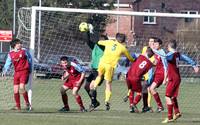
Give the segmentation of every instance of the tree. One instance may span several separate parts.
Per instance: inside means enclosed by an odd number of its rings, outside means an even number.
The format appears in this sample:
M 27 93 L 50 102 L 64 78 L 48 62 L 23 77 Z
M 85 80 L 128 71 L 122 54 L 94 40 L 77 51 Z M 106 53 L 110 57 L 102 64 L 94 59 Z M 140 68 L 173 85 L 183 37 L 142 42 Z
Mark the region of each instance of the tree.
M 13 0 L 1 0 L 0 3 L 0 13 L 1 11 L 0 16 L 0 29 L 12 29 L 12 13 L 13 9 L 12 4 L 13 6 L 12 1 Z
M 75 8 L 82 8 L 87 9 L 85 8 L 92 9 L 112 9 L 113 6 L 111 5 L 113 4 L 115 0 L 43 0 L 42 2 L 42 6 L 57 7 Z M 3 29 L 12 29 L 13 15 L 13 0 L 0 0 L 0 28 Z M 39 4 L 40 3 L 36 0 L 16 0 L 16 10 L 17 12 L 19 8 L 24 7 L 38 6 Z M 95 18 L 99 18 L 100 21 L 105 20 L 105 18 L 100 16 L 93 17 L 95 20 Z M 105 8 L 104 3 L 108 3 L 112 6 L 108 6 L 106 7 Z

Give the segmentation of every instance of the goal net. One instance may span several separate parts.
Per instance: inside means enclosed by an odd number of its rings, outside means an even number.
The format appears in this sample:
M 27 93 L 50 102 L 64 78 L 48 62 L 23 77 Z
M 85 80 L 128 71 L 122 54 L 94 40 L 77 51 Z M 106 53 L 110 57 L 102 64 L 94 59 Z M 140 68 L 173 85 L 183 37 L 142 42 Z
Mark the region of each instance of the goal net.
M 73 61 L 80 63 L 89 73 L 90 69 L 89 64 L 91 60 L 91 50 L 86 43 L 87 41 L 87 35 L 84 33 L 79 31 L 79 24 L 82 22 L 87 22 L 93 25 L 93 33 L 91 36 L 92 41 L 96 42 L 99 36 L 103 32 L 107 34 L 109 38 L 114 38 L 117 32 L 125 33 L 127 36 L 127 46 L 131 53 L 141 53 L 142 47 L 148 44 L 148 38 L 153 36 L 161 38 L 164 44 L 163 46 L 167 51 L 167 42 L 171 39 L 176 39 L 178 42 L 178 50 L 184 54 L 188 55 L 199 63 L 200 59 L 199 54 L 200 56 L 199 46 L 200 42 L 200 26 L 199 15 L 177 14 L 173 14 L 145 13 L 121 11 L 106 11 L 70 9 L 59 8 L 33 7 L 33 9 L 29 8 L 21 8 L 18 13 L 18 31 L 17 38 L 22 39 L 24 47 L 30 49 L 34 57 L 34 73 L 32 83 L 33 96 L 32 97 L 32 104 L 36 112 L 37 111 L 52 112 L 62 107 L 62 103 L 59 90 L 63 83 L 60 79 L 62 72 L 58 65 L 60 57 L 64 55 L 69 57 Z M 195 111 L 199 104 L 199 98 L 193 95 L 198 95 L 200 87 L 199 80 L 200 75 L 194 73 L 191 66 L 185 63 L 180 63 L 180 69 L 182 80 L 180 95 L 180 105 L 184 111 Z M 120 81 L 116 80 L 121 70 L 121 76 L 125 76 L 126 68 L 122 67 L 114 75 L 113 92 L 111 100 L 112 110 L 128 110 L 128 103 L 124 103 L 122 99 L 127 94 L 127 88 L 124 80 Z M 12 77 L 8 77 L 1 85 L 1 103 L 0 107 L 7 109 L 14 105 L 12 86 Z M 104 90 L 105 86 L 103 83 L 98 89 L 98 98 L 102 104 L 100 108 L 104 109 Z M 83 85 L 80 91 L 85 107 L 89 107 L 90 101 Z M 69 104 L 72 109 L 79 109 L 75 102 L 74 98 L 71 96 L 71 92 L 68 92 L 69 98 Z M 163 86 L 157 90 L 161 93 L 161 97 L 164 103 L 165 86 Z M 185 99 L 185 97 L 191 97 L 191 99 Z M 154 105 L 154 101 L 152 98 L 152 102 Z M 153 106 L 154 110 L 157 106 Z M 190 105 L 191 100 L 193 103 Z

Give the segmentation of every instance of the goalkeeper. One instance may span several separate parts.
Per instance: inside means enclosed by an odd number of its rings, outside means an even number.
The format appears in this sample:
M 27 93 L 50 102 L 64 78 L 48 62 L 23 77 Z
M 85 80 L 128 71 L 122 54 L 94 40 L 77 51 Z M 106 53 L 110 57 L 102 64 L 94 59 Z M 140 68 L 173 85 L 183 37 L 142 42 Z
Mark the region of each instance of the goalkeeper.
M 93 98 L 90 94 L 90 83 L 94 80 L 95 80 L 98 75 L 98 71 L 97 71 L 100 58 L 102 57 L 105 47 L 100 45 L 96 44 L 99 40 L 108 40 L 108 37 L 106 35 L 100 34 L 100 36 L 96 36 L 93 34 L 99 34 L 97 33 L 93 33 L 90 31 L 88 31 L 86 35 L 87 35 L 87 44 L 92 51 L 92 53 L 91 66 L 92 70 L 88 77 L 87 77 L 85 85 L 85 89 L 89 96 L 91 100 L 91 105 L 89 106 L 89 110 L 91 111 L 98 107 L 100 105 L 99 100 L 98 102 L 96 98 L 97 94 L 96 90 L 94 90 L 94 94 Z M 102 79 L 99 85 L 103 82 L 103 79 Z

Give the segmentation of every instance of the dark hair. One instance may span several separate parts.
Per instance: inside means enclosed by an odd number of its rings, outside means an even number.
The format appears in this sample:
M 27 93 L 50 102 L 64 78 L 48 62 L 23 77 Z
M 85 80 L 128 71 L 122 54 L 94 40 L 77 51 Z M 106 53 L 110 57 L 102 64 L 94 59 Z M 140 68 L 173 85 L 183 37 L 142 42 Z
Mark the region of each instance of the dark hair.
M 148 46 L 146 52 L 148 57 L 151 58 L 154 54 L 153 50 L 149 47 Z
M 177 47 L 177 41 L 173 39 L 171 40 L 170 40 L 168 44 L 171 48 L 176 49 Z
M 126 38 L 126 35 L 121 33 L 117 33 L 116 35 L 116 39 L 120 42 L 122 43 L 125 42 Z
M 13 48 L 17 45 L 15 44 L 20 44 L 18 43 L 22 44 L 22 41 L 21 40 L 16 38 L 17 39 L 13 39 L 10 43 L 11 48 Z
M 68 57 L 66 56 L 62 56 L 60 59 L 60 61 L 67 61 L 68 63 Z
M 100 38 L 103 38 L 103 40 L 108 40 L 108 36 L 103 34 L 102 35 L 101 33 Z
M 159 38 L 155 37 L 152 36 L 147 39 L 154 39 L 154 40 Z
M 159 43 L 159 45 L 162 45 L 163 42 L 162 41 L 160 38 L 156 38 L 155 36 L 154 43 Z

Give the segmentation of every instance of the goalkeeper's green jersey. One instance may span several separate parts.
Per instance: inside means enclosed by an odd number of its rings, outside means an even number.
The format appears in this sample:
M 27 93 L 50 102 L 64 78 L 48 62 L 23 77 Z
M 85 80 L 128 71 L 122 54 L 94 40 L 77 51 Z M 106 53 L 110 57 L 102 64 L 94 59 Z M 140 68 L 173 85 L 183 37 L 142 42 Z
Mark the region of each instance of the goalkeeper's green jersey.
M 91 35 L 90 37 L 90 33 L 87 33 L 85 34 L 87 39 L 87 44 L 88 46 L 92 51 L 91 67 L 91 68 L 97 70 L 98 68 L 99 63 L 100 59 L 103 55 L 105 47 L 101 45 L 98 45 L 99 38 L 98 33 L 91 34 Z
M 92 69 L 98 69 L 99 62 L 101 57 L 103 56 L 103 52 L 104 52 L 102 48 L 96 44 L 95 44 L 93 49 L 92 50 L 92 56 L 91 65 Z

